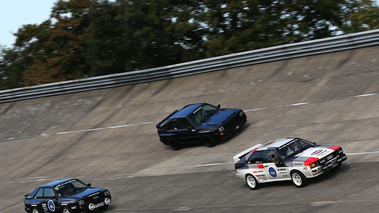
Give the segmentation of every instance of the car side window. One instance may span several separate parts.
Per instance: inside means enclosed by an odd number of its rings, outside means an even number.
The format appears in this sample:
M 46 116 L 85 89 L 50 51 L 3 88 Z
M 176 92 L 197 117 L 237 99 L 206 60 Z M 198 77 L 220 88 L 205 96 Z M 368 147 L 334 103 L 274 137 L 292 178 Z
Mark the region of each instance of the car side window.
M 264 163 L 263 152 L 261 151 L 255 151 L 250 157 L 248 161 L 251 164 L 255 164 Z
M 51 199 L 56 198 L 56 196 L 54 192 L 53 188 L 45 188 L 44 193 L 44 198 L 48 198 Z
M 43 198 L 43 192 L 44 188 L 40 188 L 34 197 L 34 199 L 39 199 Z
M 167 127 L 167 130 L 176 130 L 192 128 L 193 127 L 189 121 L 185 118 L 175 118 L 171 120 Z
M 268 150 L 264 152 L 264 156 L 262 156 L 266 159 L 264 161 L 268 163 L 276 163 L 280 161 L 280 159 L 276 151 L 272 150 Z
M 182 130 L 183 129 L 193 128 L 193 125 L 189 122 L 187 118 L 181 118 L 180 121 Z

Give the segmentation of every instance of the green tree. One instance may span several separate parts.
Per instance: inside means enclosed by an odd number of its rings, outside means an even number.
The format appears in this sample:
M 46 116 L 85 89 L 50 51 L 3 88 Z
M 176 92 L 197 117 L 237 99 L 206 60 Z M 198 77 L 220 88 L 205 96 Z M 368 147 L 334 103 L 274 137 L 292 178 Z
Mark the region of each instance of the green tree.
M 196 59 L 201 57 L 201 53 L 198 49 L 202 34 L 197 25 L 189 21 L 191 10 L 195 1 L 183 0 L 121 0 L 114 2 L 104 1 L 100 1 L 91 12 L 92 21 L 89 32 L 88 49 L 88 56 L 92 64 L 92 69 L 95 75 L 99 75 L 143 69 L 162 66 Z
M 22 56 L 19 51 L 17 51 L 13 48 L 14 49 L 6 48 L 2 48 L 0 54 L 1 52 L 0 59 L 0 89 L 10 89 L 14 88 L 23 87 L 24 85 L 23 75 L 22 74 L 26 67 L 24 65 L 32 63 L 27 60 L 30 58 L 24 57 Z
M 24 70 L 23 74 L 26 86 L 38 84 L 82 78 L 90 71 L 87 63 L 85 54 L 86 48 L 86 34 L 90 21 L 88 17 L 89 9 L 93 1 L 89 0 L 71 0 L 69 1 L 59 0 L 53 8 L 51 18 L 40 25 L 26 25 L 18 31 L 15 45 L 20 48 L 25 55 L 31 55 L 33 58 L 33 63 Z
M 294 1 L 282 0 L 252 0 L 248 1 L 238 0 L 226 0 L 222 1 L 204 0 L 198 2 L 200 10 L 196 12 L 195 21 L 200 23 L 207 31 L 204 44 L 207 51 L 206 55 L 209 57 L 260 48 L 301 41 L 304 39 L 315 39 L 327 37 L 334 35 L 340 28 L 346 17 L 346 10 L 342 9 L 348 5 L 345 0 L 332 0 L 316 1 L 298 0 Z
M 342 27 L 343 31 L 347 33 L 352 33 L 370 30 L 377 29 L 379 28 L 379 8 L 375 1 L 369 0 L 364 0 L 360 1 L 353 1 L 350 5 L 349 12 L 348 21 L 345 22 Z
M 16 34 L 17 39 L 14 48 L 0 50 L 0 88 L 12 88 L 81 78 L 151 68 L 222 55 L 301 41 L 323 38 L 345 33 L 351 33 L 378 28 L 378 7 L 370 0 L 250 0 L 117 0 L 113 1 L 103 0 L 58 0 L 52 10 L 50 19 L 40 24 L 30 24 L 22 26 Z

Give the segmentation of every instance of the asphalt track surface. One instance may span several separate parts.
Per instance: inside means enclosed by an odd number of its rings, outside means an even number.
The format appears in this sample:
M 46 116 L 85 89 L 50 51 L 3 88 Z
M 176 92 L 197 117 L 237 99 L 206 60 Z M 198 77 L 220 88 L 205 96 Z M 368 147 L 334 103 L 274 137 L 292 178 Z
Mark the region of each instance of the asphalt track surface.
M 0 111 L 0 213 L 23 212 L 23 196 L 37 186 L 52 180 L 68 177 L 77 177 L 96 186 L 110 189 L 113 199 L 111 206 L 106 212 L 325 212 L 379 212 L 379 130 L 379 46 L 281 61 L 150 83 L 1 104 Z M 290 182 L 265 183 L 258 191 L 249 190 L 245 184 L 236 179 L 232 159 L 233 155 L 258 143 L 288 136 L 298 136 L 325 145 L 341 145 L 349 157 L 341 168 L 315 179 L 306 188 L 297 188 Z M 248 121 L 238 134 L 213 148 L 200 145 L 174 151 L 160 143 L 154 126 L 169 113 L 189 103 L 206 102 L 229 108 L 240 108 L 246 111 Z

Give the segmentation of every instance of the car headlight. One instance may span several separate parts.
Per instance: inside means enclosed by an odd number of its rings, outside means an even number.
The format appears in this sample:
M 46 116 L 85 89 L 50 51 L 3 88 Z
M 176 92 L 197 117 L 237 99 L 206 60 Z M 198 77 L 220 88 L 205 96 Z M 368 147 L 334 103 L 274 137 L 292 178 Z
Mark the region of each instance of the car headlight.
M 242 112 L 241 110 L 239 113 L 239 117 L 240 115 L 242 117 L 244 114 L 243 110 Z
M 104 194 L 105 196 L 109 196 L 110 194 L 110 192 L 109 191 L 105 191 Z
M 84 200 L 79 200 L 78 203 L 80 205 L 84 205 L 85 201 L 84 203 Z
M 218 128 L 219 133 L 220 132 L 223 132 L 224 131 L 224 127 L 222 126 Z

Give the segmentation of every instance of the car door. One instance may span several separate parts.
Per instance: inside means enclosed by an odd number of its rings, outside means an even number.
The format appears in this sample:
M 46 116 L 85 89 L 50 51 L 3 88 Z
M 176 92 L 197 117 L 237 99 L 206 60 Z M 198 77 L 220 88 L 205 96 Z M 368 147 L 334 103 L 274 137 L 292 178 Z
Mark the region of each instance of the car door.
M 167 130 L 167 132 L 172 134 L 173 135 L 180 141 L 185 144 L 187 143 L 198 142 L 200 141 L 200 138 L 194 127 L 188 120 L 186 117 L 182 117 L 178 118 L 173 118 L 168 125 Z
M 59 205 L 57 197 L 53 188 L 49 187 L 41 187 L 37 192 L 33 198 L 31 204 L 31 208 L 36 209 L 40 212 L 60 212 L 60 205 Z
M 263 156 L 264 162 L 265 172 L 267 179 L 272 180 L 278 180 L 285 179 L 289 177 L 287 168 L 286 168 L 283 160 L 279 157 L 278 153 L 274 150 L 267 150 L 263 152 Z
M 30 208 L 32 209 L 36 209 L 40 212 L 45 212 L 45 209 L 44 209 L 42 204 L 44 203 L 44 198 L 43 196 L 44 188 L 40 188 L 33 197 L 34 198 L 30 199 Z
M 47 209 L 51 212 L 59 212 L 61 211 L 61 207 L 58 201 L 58 198 L 56 193 L 54 189 L 50 187 L 44 189 L 44 199 L 46 203 Z

